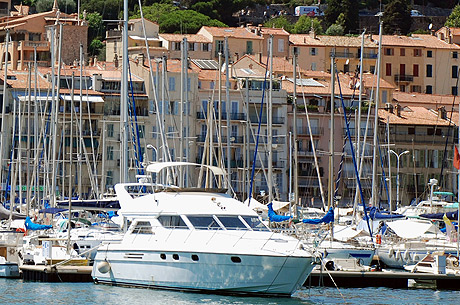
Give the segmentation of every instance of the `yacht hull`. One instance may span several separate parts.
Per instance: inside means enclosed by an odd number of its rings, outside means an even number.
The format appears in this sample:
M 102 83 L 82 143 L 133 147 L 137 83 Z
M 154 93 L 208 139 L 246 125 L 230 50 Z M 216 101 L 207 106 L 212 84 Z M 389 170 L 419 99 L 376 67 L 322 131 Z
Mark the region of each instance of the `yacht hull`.
M 313 258 L 301 256 L 278 256 L 212 253 L 150 251 L 115 251 L 99 249 L 95 259 L 92 275 L 95 282 L 116 285 L 196 291 L 230 294 L 270 295 L 289 296 L 303 284 L 314 267 Z M 105 262 L 111 267 L 104 274 L 100 270 L 100 265 Z

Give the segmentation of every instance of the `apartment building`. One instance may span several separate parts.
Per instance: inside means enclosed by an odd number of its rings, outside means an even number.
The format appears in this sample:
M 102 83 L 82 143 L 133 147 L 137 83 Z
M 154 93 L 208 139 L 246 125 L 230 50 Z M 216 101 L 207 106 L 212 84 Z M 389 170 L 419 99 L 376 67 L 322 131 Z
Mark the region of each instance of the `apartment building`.
M 62 48 L 61 57 L 62 62 L 66 64 L 71 64 L 76 60 L 80 60 L 80 44 L 82 44 L 84 52 L 87 50 L 87 34 L 88 26 L 85 20 L 81 21 L 74 15 L 69 15 L 59 12 L 56 2 L 52 11 L 29 15 L 18 14 L 14 16 L 6 16 L 0 18 L 0 36 L 2 57 L 2 64 L 4 64 L 4 55 L 6 50 L 5 39 L 8 30 L 11 38 L 8 47 L 8 68 L 15 70 L 23 70 L 27 69 L 28 65 L 34 63 L 34 52 L 36 52 L 38 65 L 43 66 L 51 66 L 51 51 L 53 47 L 56 53 L 56 60 L 57 62 L 58 39 L 60 31 L 60 25 L 62 25 L 62 44 L 66 48 Z M 51 46 L 53 40 L 55 45 Z

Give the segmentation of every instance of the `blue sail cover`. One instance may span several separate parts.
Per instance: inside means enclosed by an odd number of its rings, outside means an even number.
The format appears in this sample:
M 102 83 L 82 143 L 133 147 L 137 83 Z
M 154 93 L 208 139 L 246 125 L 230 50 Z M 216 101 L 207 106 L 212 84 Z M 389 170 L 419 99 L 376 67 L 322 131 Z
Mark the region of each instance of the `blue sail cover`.
M 393 214 L 383 213 L 379 211 L 376 207 L 371 207 L 369 210 L 369 216 L 372 220 L 379 219 L 392 219 L 405 218 L 405 216 L 400 214 Z
M 28 216 L 25 221 L 25 228 L 28 230 L 43 230 L 52 228 L 52 226 L 50 225 L 43 225 L 37 224 L 32 222 L 29 216 Z
M 272 205 L 272 203 L 270 203 L 267 205 L 268 209 L 268 216 L 270 221 L 273 222 L 280 222 L 288 220 L 292 218 L 291 216 L 287 216 L 277 215 L 274 211 Z
M 428 214 L 424 214 L 418 215 L 422 218 L 434 219 L 438 219 L 442 220 L 444 215 L 446 215 L 449 220 L 458 220 L 458 211 L 452 211 L 454 212 L 438 213 Z
M 332 207 L 330 207 L 330 208 L 326 214 L 326 215 L 319 219 L 303 219 L 302 221 L 303 223 L 312 224 L 329 223 L 334 221 L 334 211 Z

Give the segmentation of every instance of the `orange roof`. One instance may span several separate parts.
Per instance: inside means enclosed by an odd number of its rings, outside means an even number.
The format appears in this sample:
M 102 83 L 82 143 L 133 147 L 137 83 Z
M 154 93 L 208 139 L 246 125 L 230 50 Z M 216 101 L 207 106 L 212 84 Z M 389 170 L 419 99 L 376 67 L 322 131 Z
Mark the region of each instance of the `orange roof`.
M 334 36 L 316 35 L 318 36 L 314 37 L 310 34 L 291 34 L 289 38 L 290 43 L 294 45 L 307 45 L 318 46 L 341 47 L 353 47 L 360 48 L 362 39 L 361 37 Z M 365 43 L 365 48 L 377 48 L 377 45 L 366 36 Z
M 210 34 L 215 37 L 227 37 L 239 39 L 253 39 L 262 40 L 263 38 L 257 35 L 246 28 L 238 27 L 212 27 L 204 26 L 199 30 L 198 34 L 202 31 L 206 31 Z
M 188 42 L 198 42 L 211 43 L 211 40 L 202 35 L 196 34 L 159 34 L 159 36 L 165 40 L 179 42 L 183 40 L 183 38 L 186 38 Z
M 384 109 L 379 109 L 379 118 L 381 122 L 392 124 L 397 125 L 408 125 L 441 126 L 447 126 L 452 125 L 448 120 L 439 118 L 437 111 L 429 110 L 424 107 L 414 106 L 406 107 L 402 107 L 401 112 L 399 117 L 394 109 L 392 113 Z
M 377 76 L 371 73 L 363 73 L 363 86 L 366 88 L 376 88 L 377 82 Z M 349 84 L 352 80 L 359 82 L 359 78 L 355 78 L 354 75 L 352 75 L 348 73 L 339 73 L 339 78 L 343 79 L 344 81 L 345 82 Z M 392 84 L 388 82 L 383 79 L 380 79 L 380 88 L 385 89 L 395 89 L 395 88 Z
M 382 39 L 383 43 L 383 46 L 389 46 L 410 47 L 414 48 L 417 47 L 424 48 L 447 49 L 453 49 L 460 50 L 460 46 L 453 44 L 449 44 L 446 42 L 439 39 L 435 36 L 426 34 L 414 34 L 411 36 L 387 35 L 383 35 Z M 378 35 L 374 37 L 378 42 Z
M 330 96 L 331 92 L 330 80 L 316 80 L 316 85 L 310 86 L 305 86 L 297 85 L 297 94 L 300 95 L 304 94 L 309 95 L 313 95 Z M 348 97 L 354 94 L 356 97 L 357 92 L 350 88 L 349 88 L 348 84 L 341 80 L 342 95 Z M 286 92 L 291 93 L 294 91 L 294 85 L 292 80 L 282 80 L 282 89 L 286 90 Z M 337 80 L 335 85 L 336 91 L 336 95 L 339 95 L 338 89 L 338 85 Z
M 431 104 L 434 106 L 443 106 L 450 107 L 455 101 L 455 104 L 459 104 L 460 98 L 449 95 L 424 94 L 418 93 L 409 93 L 405 92 L 395 91 L 393 94 L 393 100 L 394 100 L 402 105 L 409 105 L 407 106 L 415 105 L 419 105 L 422 103 L 427 104 Z

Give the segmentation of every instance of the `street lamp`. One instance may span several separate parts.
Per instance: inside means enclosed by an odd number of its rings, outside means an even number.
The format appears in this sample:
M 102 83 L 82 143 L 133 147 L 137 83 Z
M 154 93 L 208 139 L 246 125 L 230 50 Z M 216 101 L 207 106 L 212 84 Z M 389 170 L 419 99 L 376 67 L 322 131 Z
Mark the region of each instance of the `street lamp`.
M 156 148 L 157 147 L 155 147 L 151 144 L 147 144 L 146 148 L 151 150 L 152 148 L 155 152 L 155 160 L 157 163 L 158 159 L 158 152 Z
M 399 197 L 400 180 L 399 177 L 400 161 L 400 157 L 405 154 L 409 153 L 409 151 L 407 150 L 404 151 L 399 154 L 392 150 L 389 151 L 394 154 L 397 158 L 397 178 L 396 176 L 397 182 L 397 189 L 396 208 L 398 208 L 400 204 Z

